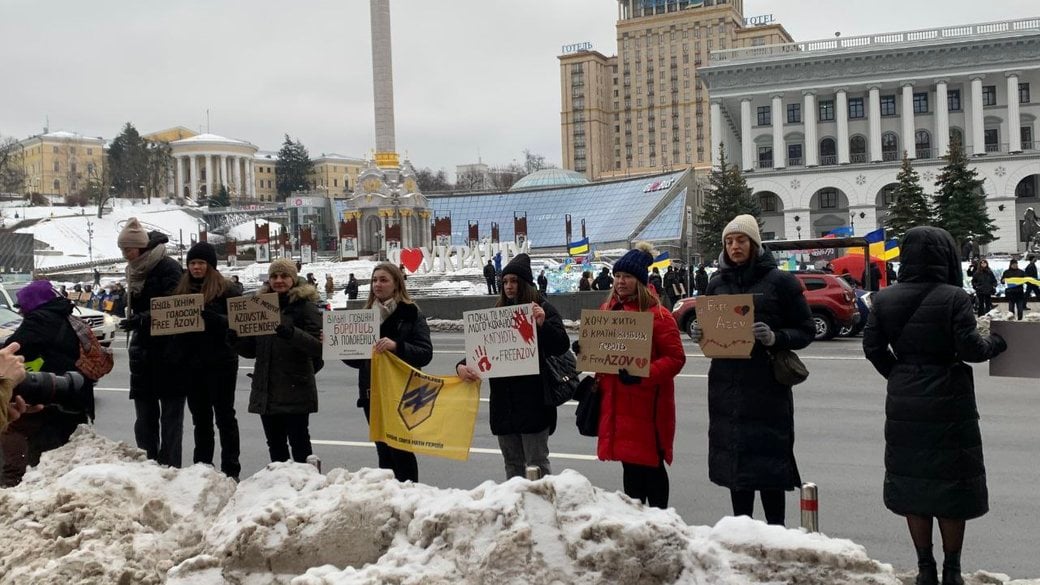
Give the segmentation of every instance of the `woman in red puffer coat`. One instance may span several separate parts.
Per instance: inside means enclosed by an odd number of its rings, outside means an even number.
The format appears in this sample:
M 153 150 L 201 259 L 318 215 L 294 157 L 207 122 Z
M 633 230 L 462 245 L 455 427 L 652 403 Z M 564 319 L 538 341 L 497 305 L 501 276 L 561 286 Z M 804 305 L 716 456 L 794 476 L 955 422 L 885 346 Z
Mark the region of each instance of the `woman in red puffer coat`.
M 601 306 L 601 310 L 645 311 L 654 314 L 649 377 L 632 376 L 625 368 L 615 374 L 597 374 L 596 378 L 601 397 L 597 453 L 599 459 L 622 461 L 624 493 L 654 507 L 666 508 L 668 504 L 669 484 L 665 463 L 672 464 L 675 418 L 674 379 L 685 363 L 685 355 L 677 325 L 671 314 L 648 288 L 649 269 L 654 257 L 649 243 L 641 242 L 613 265 L 614 282 L 608 300 Z

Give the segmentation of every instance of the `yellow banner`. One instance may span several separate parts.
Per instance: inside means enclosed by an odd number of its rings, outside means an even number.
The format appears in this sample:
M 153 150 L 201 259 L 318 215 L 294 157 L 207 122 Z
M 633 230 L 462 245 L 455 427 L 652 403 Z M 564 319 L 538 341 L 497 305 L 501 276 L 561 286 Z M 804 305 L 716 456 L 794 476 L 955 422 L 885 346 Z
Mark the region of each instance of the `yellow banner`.
M 443 377 L 430 375 L 413 368 L 389 352 L 373 353 L 372 370 L 370 440 L 384 442 L 393 447 L 415 453 L 466 461 L 468 457 L 473 435 L 479 401 L 480 382 L 464 382 L 456 376 Z
M 1020 285 L 1031 284 L 1036 286 L 1040 286 L 1040 280 L 1030 277 L 1009 277 L 1004 280 L 1006 284 L 1017 285 L 1022 286 Z

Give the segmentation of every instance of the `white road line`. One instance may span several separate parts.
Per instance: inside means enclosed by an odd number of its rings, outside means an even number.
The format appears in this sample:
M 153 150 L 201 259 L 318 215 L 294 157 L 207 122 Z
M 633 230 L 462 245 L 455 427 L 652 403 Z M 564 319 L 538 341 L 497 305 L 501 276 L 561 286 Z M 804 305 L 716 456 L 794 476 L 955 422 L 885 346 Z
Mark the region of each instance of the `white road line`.
M 364 448 L 373 448 L 375 445 L 371 442 L 324 440 L 311 439 L 311 444 L 322 445 Z M 594 455 L 559 453 L 550 452 L 550 458 L 588 461 L 595 461 L 599 459 Z M 501 455 L 500 449 L 492 449 L 471 447 L 469 451 L 472 454 L 478 454 Z
M 116 392 L 125 393 L 129 393 L 129 388 L 123 388 L 101 387 L 95 387 L 94 390 L 97 391 Z
M 865 356 L 822 356 L 802 355 L 798 354 L 801 359 L 820 360 L 853 361 L 866 360 Z M 702 354 L 686 353 L 686 357 L 699 358 L 707 358 Z

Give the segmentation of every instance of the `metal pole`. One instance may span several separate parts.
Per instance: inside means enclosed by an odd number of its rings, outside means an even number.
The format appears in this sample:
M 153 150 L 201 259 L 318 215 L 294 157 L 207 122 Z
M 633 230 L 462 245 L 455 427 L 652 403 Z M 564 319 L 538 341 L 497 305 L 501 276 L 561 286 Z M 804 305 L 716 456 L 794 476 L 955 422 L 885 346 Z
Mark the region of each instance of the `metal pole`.
M 801 527 L 809 532 L 819 532 L 818 513 L 818 492 L 816 484 L 808 482 L 801 487 L 801 498 L 800 502 L 801 514 Z

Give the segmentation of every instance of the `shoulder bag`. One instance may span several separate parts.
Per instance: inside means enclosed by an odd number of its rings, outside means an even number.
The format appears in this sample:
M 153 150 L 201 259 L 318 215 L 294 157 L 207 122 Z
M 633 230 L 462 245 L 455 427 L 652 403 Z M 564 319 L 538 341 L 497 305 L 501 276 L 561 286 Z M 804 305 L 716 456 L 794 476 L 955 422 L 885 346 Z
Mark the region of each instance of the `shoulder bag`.
M 88 378 L 96 382 L 113 369 L 114 363 L 112 350 L 102 346 L 97 339 L 90 327 L 82 320 L 77 317 L 69 316 L 68 321 L 76 334 L 80 345 L 80 356 L 74 364 L 78 371 Z
M 576 356 L 568 349 L 566 352 L 560 355 L 552 355 L 545 358 L 542 374 L 546 405 L 559 406 L 572 399 L 579 384 L 579 372 L 577 368 Z
M 601 396 L 594 376 L 588 376 L 582 380 L 575 394 L 578 404 L 576 411 L 576 425 L 580 435 L 594 437 L 598 435 L 598 430 Z
M 773 371 L 775 379 L 781 384 L 785 386 L 793 386 L 803 382 L 809 377 L 809 372 L 807 368 L 794 351 L 787 349 L 781 349 L 779 350 L 769 351 L 770 360 L 772 364 Z

